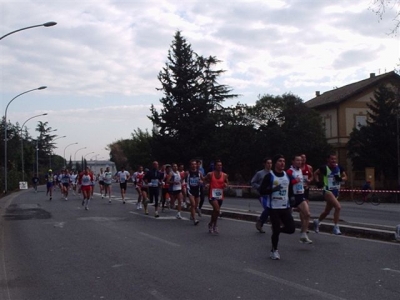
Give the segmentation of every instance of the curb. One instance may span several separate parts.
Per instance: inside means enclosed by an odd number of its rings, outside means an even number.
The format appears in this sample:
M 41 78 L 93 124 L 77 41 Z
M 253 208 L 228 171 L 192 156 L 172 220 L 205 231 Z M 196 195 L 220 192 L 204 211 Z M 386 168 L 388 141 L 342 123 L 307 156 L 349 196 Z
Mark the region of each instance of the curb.
M 340 223 L 340 229 L 343 235 L 361 238 L 377 240 L 398 243 L 395 237 L 395 231 L 389 230 L 378 225 L 370 225 L 375 228 L 357 226 L 356 224 L 346 223 Z M 253 214 L 245 212 L 229 210 L 223 210 L 222 213 L 223 218 L 227 218 L 246 221 L 252 222 L 256 222 L 258 218 L 259 214 Z M 333 224 L 323 222 L 319 228 L 320 232 L 332 233 L 333 228 Z M 211 209 L 202 208 L 202 214 L 211 215 L 212 211 Z M 301 224 L 299 219 L 294 219 L 296 228 L 300 228 Z M 309 230 L 313 232 L 313 225 L 311 221 L 309 225 Z

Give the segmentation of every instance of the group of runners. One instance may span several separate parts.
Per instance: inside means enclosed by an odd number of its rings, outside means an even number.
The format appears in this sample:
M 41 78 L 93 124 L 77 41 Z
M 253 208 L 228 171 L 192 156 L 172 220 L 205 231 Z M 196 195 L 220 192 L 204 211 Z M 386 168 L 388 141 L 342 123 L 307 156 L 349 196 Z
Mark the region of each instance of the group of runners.
M 101 169 L 101 174 L 95 175 L 88 166 L 85 170 L 79 173 L 75 171 L 69 171 L 68 169 L 64 169 L 58 174 L 53 173 L 52 169 L 49 169 L 47 174 L 45 176 L 47 191 L 45 196 L 49 196 L 49 200 L 51 201 L 53 196 L 53 190 L 58 187 L 62 196 L 67 202 L 69 193 L 71 190 L 75 196 L 78 193 L 82 194 L 83 198 L 82 204 L 85 208 L 85 210 L 89 210 L 89 205 L 90 201 L 93 197 L 96 180 L 100 182 L 101 192 L 104 192 L 103 198 L 108 193 L 109 197 L 109 201 L 111 204 L 111 190 L 110 188 L 113 176 L 108 167 L 104 173 Z
M 217 160 L 212 171 L 205 173 L 200 160 L 192 159 L 190 163 L 189 171 L 185 171 L 183 166 L 175 163 L 159 166 L 158 161 L 153 161 L 151 169 L 144 169 L 142 165 L 132 175 L 123 168 L 113 175 L 108 168 L 96 175 L 88 168 L 78 174 L 64 169 L 58 176 L 52 174 L 52 170 L 46 175 L 47 185 L 47 195 L 52 199 L 53 185 L 59 186 L 66 201 L 69 189 L 81 191 L 83 198 L 82 204 L 88 211 L 90 201 L 93 196 L 95 181 L 99 182 L 101 198 L 108 197 L 111 204 L 111 186 L 113 178 L 120 184 L 122 202 L 126 203 L 125 197 L 128 181 L 131 179 L 138 194 L 138 199 L 136 203 L 136 210 L 144 210 L 145 215 L 149 215 L 148 204 L 154 202 L 154 216 L 158 219 L 160 203 L 162 212 L 167 208 L 177 208 L 176 219 L 182 219 L 181 210 L 187 198 L 190 206 L 190 218 L 195 226 L 199 224 L 197 216 L 201 217 L 201 210 L 207 190 L 209 203 L 213 209 L 208 227 L 209 232 L 213 234 L 219 234 L 217 223 L 224 197 L 224 190 L 229 184 L 228 175 L 222 171 L 222 162 Z M 318 218 L 313 221 L 314 231 L 318 234 L 320 224 L 334 208 L 333 222 L 334 221 L 333 233 L 340 236 L 339 219 L 341 206 L 338 200 L 339 191 L 341 183 L 347 180 L 346 172 L 337 162 L 336 154 L 329 154 L 325 165 L 321 166 L 314 172 L 312 167 L 306 163 L 306 154 L 299 154 L 292 157 L 291 166 L 287 169 L 284 155 L 277 154 L 272 158 L 264 158 L 264 168 L 256 173 L 251 181 L 252 187 L 260 193 L 259 201 L 264 208 L 256 223 L 256 228 L 259 232 L 264 233 L 263 226 L 269 218 L 272 230 L 271 241 L 272 245 L 270 255 L 271 259 L 280 260 L 280 255 L 278 249 L 278 245 L 280 233 L 291 234 L 295 232 L 295 223 L 292 215 L 294 211 L 298 212 L 301 220 L 300 243 L 311 244 L 312 240 L 308 236 L 308 230 L 310 221 L 309 198 L 309 188 L 312 183 L 321 188 L 326 203 L 325 208 Z
M 209 232 L 219 234 L 217 223 L 223 198 L 223 190 L 228 186 L 228 175 L 222 172 L 222 161 L 216 161 L 214 170 L 206 174 L 199 160 L 191 159 L 188 172 L 184 170 L 184 165 L 175 163 L 171 164 L 165 164 L 160 168 L 157 161 L 153 161 L 151 170 L 144 171 L 143 166 L 139 166 L 138 170 L 132 175 L 134 184 L 138 193 L 137 210 L 144 209 L 144 213 L 148 215 L 148 204 L 154 202 L 154 214 L 157 219 L 159 216 L 160 199 L 162 212 L 167 208 L 177 208 L 176 219 L 182 219 L 181 212 L 183 205 L 186 205 L 186 198 L 190 207 L 190 218 L 195 226 L 199 224 L 197 216 L 201 217 L 201 209 L 204 202 L 206 187 L 208 191 L 208 198 L 213 210 L 210 221 L 208 225 Z
M 318 234 L 320 224 L 329 214 L 333 208 L 334 210 L 333 222 L 334 221 L 333 233 L 337 235 L 342 234 L 338 225 L 341 207 L 338 198 L 341 183 L 347 180 L 347 176 L 345 171 L 337 162 L 336 154 L 328 154 L 326 164 L 320 167 L 314 172 L 312 167 L 306 163 L 306 154 L 299 154 L 292 157 L 290 168 L 286 169 L 286 162 L 284 156 L 279 154 L 271 158 L 264 158 L 264 169 L 257 172 L 251 181 L 252 187 L 258 191 L 260 195 L 260 202 L 264 209 L 256 223 L 256 229 L 260 232 L 264 233 L 263 226 L 269 217 L 272 229 L 271 241 L 272 245 L 270 255 L 271 259 L 280 260 L 280 255 L 278 250 L 279 234 L 284 233 L 291 234 L 295 232 L 295 223 L 292 215 L 293 211 L 298 211 L 300 216 L 301 224 L 300 242 L 308 244 L 312 243 L 307 234 L 310 220 L 309 199 L 309 187 L 311 183 L 315 183 L 322 191 L 326 204 L 324 210 L 317 219 L 313 220 L 314 231 Z

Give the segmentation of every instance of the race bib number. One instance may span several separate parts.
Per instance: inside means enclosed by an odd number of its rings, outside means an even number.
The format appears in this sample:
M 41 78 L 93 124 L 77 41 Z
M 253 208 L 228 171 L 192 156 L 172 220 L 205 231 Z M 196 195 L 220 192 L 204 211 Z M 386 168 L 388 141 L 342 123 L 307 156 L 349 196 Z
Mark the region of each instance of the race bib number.
M 153 187 L 158 187 L 159 182 L 158 179 L 152 179 L 150 185 Z
M 198 186 L 199 184 L 199 178 L 197 177 L 191 177 L 189 180 L 189 185 L 192 186 Z
M 296 184 L 295 187 L 295 194 L 303 194 L 304 192 L 304 186 L 302 182 L 300 182 Z
M 328 189 L 331 190 L 336 190 L 340 188 L 340 183 L 336 182 L 335 178 L 333 176 L 329 176 L 328 179 Z
M 217 199 L 222 199 L 223 195 L 223 190 L 221 189 L 212 189 L 211 194 L 212 198 Z

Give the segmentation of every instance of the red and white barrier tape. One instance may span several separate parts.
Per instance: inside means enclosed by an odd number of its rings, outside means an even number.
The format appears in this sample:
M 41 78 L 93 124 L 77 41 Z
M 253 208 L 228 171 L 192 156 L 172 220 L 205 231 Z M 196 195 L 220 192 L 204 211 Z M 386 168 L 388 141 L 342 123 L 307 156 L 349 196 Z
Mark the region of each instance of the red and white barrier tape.
M 375 193 L 400 193 L 400 190 L 371 190 L 353 189 L 341 189 L 338 191 L 343 192 L 356 192 Z M 239 185 L 229 185 L 228 188 L 238 189 L 247 188 L 252 188 L 251 186 Z M 310 188 L 309 190 L 316 191 L 322 191 L 323 189 L 314 188 Z

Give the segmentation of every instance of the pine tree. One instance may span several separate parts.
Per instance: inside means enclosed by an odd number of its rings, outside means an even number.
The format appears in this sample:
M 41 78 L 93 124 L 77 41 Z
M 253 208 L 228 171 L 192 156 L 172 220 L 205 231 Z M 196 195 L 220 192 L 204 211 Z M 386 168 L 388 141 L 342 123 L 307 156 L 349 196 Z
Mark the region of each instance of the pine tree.
M 167 63 L 158 76 L 161 86 L 158 90 L 163 91 L 164 95 L 160 100 L 163 107 L 159 113 L 152 104 L 150 118 L 155 128 L 153 134 L 154 138 L 152 147 L 155 151 L 154 155 L 169 161 L 173 160 L 186 162 L 190 159 L 204 154 L 207 140 L 211 140 L 217 120 L 216 116 L 220 114 L 222 102 L 226 99 L 236 97 L 230 94 L 231 89 L 217 83 L 217 78 L 225 71 L 219 70 L 215 71 L 211 69 L 219 62 L 215 57 L 204 58 L 197 55 L 179 31 L 177 31 L 167 57 Z M 197 145 L 191 148 L 186 145 Z
M 368 108 L 367 125 L 360 128 L 361 129 L 354 128 L 350 136 L 350 139 L 347 145 L 348 153 L 352 161 L 354 170 L 364 170 L 365 167 L 374 167 L 377 174 L 383 174 L 382 182 L 389 178 L 394 179 L 397 173 L 397 144 L 396 127 L 397 105 L 395 92 L 391 89 L 381 85 L 375 92 L 371 102 L 367 104 Z

